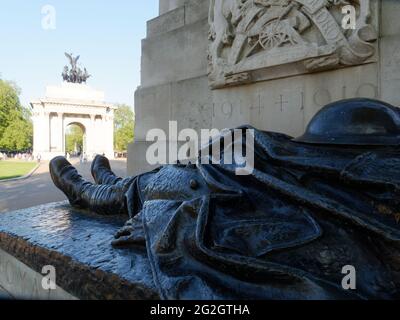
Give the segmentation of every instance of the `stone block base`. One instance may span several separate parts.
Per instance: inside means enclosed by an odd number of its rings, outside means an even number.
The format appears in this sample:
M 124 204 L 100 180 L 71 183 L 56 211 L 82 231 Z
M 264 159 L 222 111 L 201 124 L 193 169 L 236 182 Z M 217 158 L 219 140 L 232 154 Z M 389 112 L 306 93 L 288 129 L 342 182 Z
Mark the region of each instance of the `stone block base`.
M 90 300 L 94 299 L 107 300 L 121 299 L 130 300 L 143 300 L 158 299 L 145 249 L 141 248 L 115 249 L 110 245 L 116 231 L 122 226 L 127 217 L 104 217 L 93 214 L 72 209 L 68 203 L 63 202 L 41 206 L 0 215 L 0 298 L 35 299 L 79 299 Z M 54 266 L 56 273 L 57 290 L 45 290 L 42 286 L 42 280 L 44 276 L 41 272 L 44 266 Z

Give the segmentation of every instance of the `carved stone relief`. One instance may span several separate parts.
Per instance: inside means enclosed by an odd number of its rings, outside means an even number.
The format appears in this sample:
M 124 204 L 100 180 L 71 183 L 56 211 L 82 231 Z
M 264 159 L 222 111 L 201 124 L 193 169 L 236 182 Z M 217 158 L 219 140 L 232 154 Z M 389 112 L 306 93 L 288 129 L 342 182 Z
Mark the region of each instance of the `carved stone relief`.
M 361 64 L 371 62 L 376 50 L 377 33 L 371 22 L 371 0 L 215 0 L 211 0 L 209 18 L 210 27 L 209 38 L 209 77 L 210 85 L 213 89 L 288 76 Z M 356 9 L 357 15 L 356 29 L 345 30 L 341 27 L 343 18 L 342 7 L 347 4 L 353 5 Z

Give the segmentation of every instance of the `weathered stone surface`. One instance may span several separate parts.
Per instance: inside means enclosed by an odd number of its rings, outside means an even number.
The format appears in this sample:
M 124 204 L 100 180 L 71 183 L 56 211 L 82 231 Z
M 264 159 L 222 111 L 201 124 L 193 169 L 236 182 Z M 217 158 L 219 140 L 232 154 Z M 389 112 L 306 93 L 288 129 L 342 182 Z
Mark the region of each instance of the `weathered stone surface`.
M 208 4 L 210 0 L 181 0 L 181 6 L 177 7 L 173 7 L 165 12 L 164 11 L 157 17 L 147 22 L 147 38 L 151 38 L 151 37 L 166 33 L 196 22 L 200 20 L 205 20 L 208 16 Z
M 161 129 L 168 134 L 169 121 L 178 121 L 178 130 L 189 128 L 195 129 L 198 133 L 202 129 L 212 127 L 213 115 L 212 93 L 208 88 L 207 77 L 200 77 L 172 83 L 164 85 L 150 87 L 137 90 L 135 97 L 137 103 L 136 112 L 136 116 L 142 120 L 136 124 L 135 135 L 136 141 L 145 141 L 148 131 L 154 128 Z M 162 104 L 162 108 L 158 107 Z
M 199 77 L 157 86 L 139 88 L 136 92 L 136 116 L 138 120 L 135 130 L 135 144 L 129 148 L 128 174 L 135 175 L 149 170 L 153 168 L 146 163 L 146 149 L 153 143 L 145 141 L 148 131 L 155 128 L 161 129 L 168 134 L 169 121 L 177 121 L 179 131 L 186 128 L 192 128 L 198 132 L 202 129 L 214 128 L 218 129 L 231 128 L 245 124 L 250 124 L 262 130 L 280 132 L 294 136 L 298 136 L 302 134 L 312 117 L 325 105 L 341 99 L 347 99 L 356 97 L 381 98 L 379 94 L 378 65 L 374 63 L 366 65 L 319 73 L 260 82 L 247 86 L 239 86 L 216 90 L 209 90 L 207 76 Z M 392 99 L 385 97 L 385 101 L 392 102 L 396 105 L 396 96 L 393 92 L 396 83 L 393 79 L 383 91 L 389 96 L 392 92 Z
M 147 37 L 149 38 L 155 35 L 157 35 L 172 31 L 176 29 L 184 26 L 185 22 L 185 11 L 184 7 L 180 7 L 156 18 L 151 20 L 147 22 Z
M 159 5 L 159 11 L 160 15 L 161 15 L 178 7 L 182 5 L 184 5 L 183 4 L 185 0 L 160 0 Z
M 210 0 L 204 0 L 200 1 L 196 0 L 185 0 L 185 24 L 190 24 L 196 22 L 196 21 L 205 19 L 208 15 L 208 9 Z
M 72 295 L 80 299 L 157 299 L 158 295 L 153 283 L 151 271 L 145 250 L 141 248 L 135 248 L 120 250 L 115 249 L 110 245 L 115 233 L 124 223 L 127 217 L 104 217 L 85 212 L 73 210 L 67 203 L 57 203 L 0 215 L 0 248 L 20 261 L 35 271 L 40 273 L 44 265 L 51 265 L 56 268 L 57 276 L 56 284 Z
M 179 128 L 212 129 L 232 128 L 244 124 L 249 124 L 262 130 L 281 132 L 294 136 L 302 135 L 309 121 L 324 105 L 337 100 L 356 97 L 375 98 L 400 106 L 400 99 L 397 93 L 400 82 L 399 71 L 400 23 L 397 18 L 400 11 L 400 2 L 395 0 L 381 0 L 355 1 L 358 18 L 356 30 L 343 30 L 340 24 L 342 16 L 340 2 L 328 1 L 299 1 L 269 0 L 246 1 L 233 0 L 205 1 L 188 0 L 182 1 L 160 0 L 160 7 L 166 15 L 175 14 L 169 10 L 185 9 L 185 26 L 143 40 L 142 81 L 135 98 L 136 117 L 137 123 L 135 135 L 136 143 L 142 145 L 129 148 L 129 174 L 141 173 L 149 167 L 145 162 L 145 137 L 149 130 L 159 128 L 168 133 L 168 121 L 177 120 Z M 303 7 L 293 8 L 287 16 L 283 15 L 282 26 L 287 22 L 298 26 L 295 32 L 300 33 L 300 44 L 283 43 L 272 49 L 267 47 L 248 58 L 240 51 L 238 64 L 228 59 L 235 50 L 233 42 L 242 35 L 238 25 L 251 15 L 251 9 L 234 10 L 234 5 L 258 3 L 258 8 L 267 7 L 274 11 L 282 4 L 290 3 L 319 4 L 322 18 L 332 17 L 336 25 L 328 23 L 319 24 L 310 18 L 312 13 L 303 14 L 312 22 L 299 29 L 306 20 L 299 11 L 305 11 Z M 324 46 L 327 42 L 322 35 L 334 35 L 338 25 L 340 33 L 335 33 L 343 40 L 332 44 L 343 48 L 336 51 L 338 60 L 325 55 L 319 50 L 316 58 L 305 59 L 298 47 L 308 48 Z M 355 53 L 366 50 L 360 57 L 342 64 L 341 59 L 352 57 L 345 52 L 350 42 L 350 47 L 356 45 Z M 218 24 L 219 18 L 232 24 L 224 36 L 224 23 Z M 266 36 L 272 33 L 270 29 L 262 27 L 253 29 L 262 32 Z M 224 17 L 218 16 L 221 12 L 220 4 L 225 4 Z M 249 66 L 249 75 L 237 71 Z M 222 42 L 220 46 L 215 45 L 217 34 Z M 216 34 L 209 34 L 209 23 L 214 30 Z M 230 12 L 237 12 L 237 21 L 233 21 L 235 17 Z M 289 58 L 287 62 L 278 60 L 285 57 Z M 231 67 L 232 72 L 223 73 Z M 260 15 L 254 21 L 261 21 Z
M 387 102 L 397 105 L 400 105 L 400 96 L 398 92 L 400 85 L 400 32 L 396 36 L 388 36 L 384 37 L 381 41 L 382 45 L 381 68 L 381 80 L 382 86 L 381 85 L 382 95 Z
M 11 255 L 0 249 L 0 282 L 5 294 L 4 298 L 8 298 L 30 300 L 76 300 L 76 297 L 75 297 L 64 290 L 59 286 L 54 289 L 44 288 L 42 284 L 43 279 L 47 284 L 47 280 L 43 278 L 45 276 L 35 271 Z M 1 291 L 0 293 L 0 300 L 1 298 Z
M 207 20 L 204 19 L 175 30 L 147 38 L 142 41 L 141 78 L 141 83 L 142 87 L 148 87 L 183 80 L 200 76 L 206 73 L 207 67 L 207 42 L 200 40 L 206 36 L 208 31 Z
M 382 36 L 392 36 L 399 35 L 400 31 L 400 19 L 398 19 L 400 7 L 400 2 L 397 0 L 382 0 L 382 16 L 385 17 L 382 21 L 381 32 Z

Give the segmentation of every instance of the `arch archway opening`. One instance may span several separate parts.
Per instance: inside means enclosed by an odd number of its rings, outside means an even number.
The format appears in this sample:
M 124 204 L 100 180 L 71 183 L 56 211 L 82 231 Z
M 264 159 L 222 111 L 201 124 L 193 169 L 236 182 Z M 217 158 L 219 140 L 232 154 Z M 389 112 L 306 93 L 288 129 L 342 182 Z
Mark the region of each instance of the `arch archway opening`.
M 82 124 L 78 123 L 71 123 L 66 127 L 65 134 L 65 152 L 68 157 L 80 157 L 86 154 L 86 129 Z

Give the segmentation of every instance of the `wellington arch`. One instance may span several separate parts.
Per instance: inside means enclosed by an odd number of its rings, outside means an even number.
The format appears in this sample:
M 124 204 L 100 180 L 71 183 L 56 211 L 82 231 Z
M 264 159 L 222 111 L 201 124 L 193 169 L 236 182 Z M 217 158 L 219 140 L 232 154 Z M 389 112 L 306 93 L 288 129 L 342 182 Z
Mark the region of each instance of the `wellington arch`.
M 84 148 L 83 152 L 89 160 L 98 154 L 103 154 L 110 158 L 114 158 L 113 142 L 114 130 L 114 111 L 116 108 L 112 105 L 104 102 L 104 93 L 93 89 L 84 83 L 75 83 L 65 82 L 60 86 L 47 86 L 45 98 L 32 101 L 34 133 L 33 153 L 35 157 L 39 156 L 44 160 L 49 160 L 57 156 L 66 155 L 66 146 L 65 137 L 68 126 L 75 124 L 79 125 L 84 133 Z

